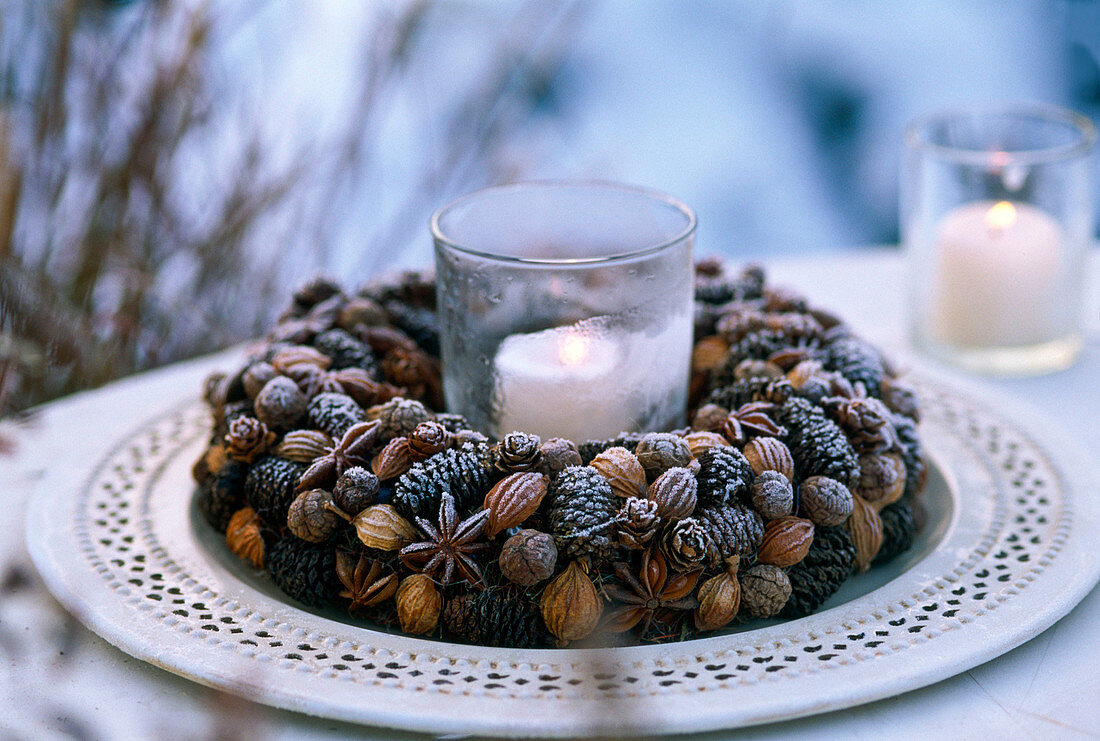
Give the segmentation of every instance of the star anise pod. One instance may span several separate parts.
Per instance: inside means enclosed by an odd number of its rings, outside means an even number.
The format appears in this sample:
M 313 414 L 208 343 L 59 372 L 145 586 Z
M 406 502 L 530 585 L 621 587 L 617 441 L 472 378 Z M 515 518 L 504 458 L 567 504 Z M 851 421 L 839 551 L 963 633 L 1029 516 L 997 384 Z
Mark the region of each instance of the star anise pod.
M 604 629 L 610 632 L 624 632 L 643 622 L 643 634 L 662 613 L 695 609 L 698 603 L 691 595 L 702 572 L 701 568 L 685 573 L 670 573 L 664 557 L 659 550 L 651 548 L 643 553 L 639 571 L 636 575 L 627 564 L 620 562 L 613 564 L 613 569 L 621 584 L 612 584 L 604 587 L 605 592 L 612 598 L 622 604 L 609 612 L 605 620 Z
M 330 490 L 338 477 L 347 469 L 358 466 L 365 467 L 370 465 L 370 452 L 377 438 L 379 423 L 375 421 L 357 423 L 349 428 L 333 447 L 315 459 L 299 480 L 295 491 L 301 492 L 310 489 L 321 489 Z
M 310 363 L 298 363 L 287 368 L 285 372 L 299 387 L 309 399 L 321 393 L 342 393 L 351 397 L 362 406 L 366 407 L 381 403 L 406 393 L 405 389 L 387 383 L 377 382 L 362 368 L 345 368 L 337 370 L 327 370 Z
M 463 521 L 458 520 L 454 498 L 449 492 L 443 492 L 437 526 L 421 517 L 416 517 L 416 523 L 427 538 L 423 541 L 402 548 L 399 555 L 404 564 L 415 571 L 423 573 L 445 585 L 454 581 L 456 573 L 476 588 L 485 589 L 480 567 L 472 555 L 490 548 L 488 543 L 479 541 L 488 524 L 489 510 L 483 510 Z
M 769 415 L 774 409 L 774 404 L 762 401 L 747 403 L 728 415 L 723 426 L 723 433 L 733 446 L 740 448 L 750 439 L 755 436 L 784 437 L 787 433 L 786 429 L 776 424 Z
M 353 555 L 340 550 L 336 556 L 336 573 L 344 589 L 339 593 L 340 597 L 350 600 L 349 612 L 356 613 L 377 605 L 391 598 L 397 590 L 399 580 L 396 573 L 383 574 L 384 567 L 380 561 L 361 555 L 356 559 Z

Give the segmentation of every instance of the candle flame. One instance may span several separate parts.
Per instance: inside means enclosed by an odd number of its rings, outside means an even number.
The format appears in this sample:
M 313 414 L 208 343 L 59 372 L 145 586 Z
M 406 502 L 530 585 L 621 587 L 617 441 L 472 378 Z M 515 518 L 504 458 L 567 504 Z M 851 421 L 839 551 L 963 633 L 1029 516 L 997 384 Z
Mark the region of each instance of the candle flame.
M 992 230 L 1002 231 L 1010 227 L 1016 222 L 1017 216 L 1017 209 L 1013 204 L 1007 201 L 1002 201 L 993 205 L 986 214 L 986 226 Z
M 563 365 L 570 366 L 576 365 L 582 362 L 587 358 L 589 350 L 589 339 L 579 334 L 570 333 L 559 338 L 558 347 L 558 356 L 559 360 Z

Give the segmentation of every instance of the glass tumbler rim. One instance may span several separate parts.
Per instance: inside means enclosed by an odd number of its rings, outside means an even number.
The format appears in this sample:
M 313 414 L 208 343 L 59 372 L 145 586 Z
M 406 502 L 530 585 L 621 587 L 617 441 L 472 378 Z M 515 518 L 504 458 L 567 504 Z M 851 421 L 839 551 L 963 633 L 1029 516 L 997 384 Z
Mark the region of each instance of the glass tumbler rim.
M 521 181 L 485 187 L 451 200 L 433 213 L 430 219 L 430 231 L 436 244 L 486 260 L 514 264 L 565 266 L 607 264 L 639 258 L 658 253 L 683 242 L 693 234 L 697 226 L 697 217 L 693 210 L 681 201 L 659 190 L 619 182 L 596 179 L 539 179 Z M 591 188 L 632 195 L 643 196 L 678 212 L 685 218 L 685 226 L 671 237 L 662 238 L 654 244 L 626 251 L 585 257 L 548 258 L 503 254 L 476 248 L 452 239 L 445 234 L 441 221 L 452 210 L 494 193 L 532 188 L 549 189 Z
M 909 149 L 941 160 L 980 166 L 995 165 L 1032 165 L 1070 160 L 1088 154 L 1098 138 L 1096 127 L 1089 118 L 1076 112 L 1056 105 L 1034 102 L 1015 102 L 983 105 L 947 107 L 922 116 L 910 122 L 904 132 L 904 141 Z M 936 143 L 928 138 L 928 129 L 935 124 L 956 120 L 975 120 L 1003 118 L 1011 116 L 1062 125 L 1074 130 L 1077 135 L 1073 141 L 1048 147 L 1000 149 L 953 146 Z

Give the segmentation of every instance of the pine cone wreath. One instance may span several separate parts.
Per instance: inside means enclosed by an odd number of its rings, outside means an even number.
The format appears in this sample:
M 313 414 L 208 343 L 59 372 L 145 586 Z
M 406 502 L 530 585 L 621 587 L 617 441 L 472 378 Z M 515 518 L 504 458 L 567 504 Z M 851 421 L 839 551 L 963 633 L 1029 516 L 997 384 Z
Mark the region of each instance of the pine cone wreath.
M 828 598 L 832 596 L 851 575 L 855 556 L 855 549 L 847 529 L 843 526 L 835 527 L 819 527 L 815 529 L 814 540 L 805 558 L 786 573 L 793 589 L 782 614 L 792 618 L 807 616 L 817 610 Z

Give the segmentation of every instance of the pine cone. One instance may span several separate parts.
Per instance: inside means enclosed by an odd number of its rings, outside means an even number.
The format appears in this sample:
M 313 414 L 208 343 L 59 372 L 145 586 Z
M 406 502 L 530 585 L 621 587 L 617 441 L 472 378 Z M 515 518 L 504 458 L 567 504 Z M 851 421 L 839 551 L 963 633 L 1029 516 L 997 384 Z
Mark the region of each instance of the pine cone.
M 694 513 L 694 519 L 698 521 L 711 539 L 707 554 L 707 561 L 712 567 L 720 568 L 725 559 L 735 555 L 746 556 L 754 554 L 762 541 L 764 533 L 764 522 L 758 513 L 739 503 L 734 503 L 729 505 L 701 508 Z
M 518 648 L 530 648 L 545 643 L 536 608 L 520 593 L 483 591 L 485 592 L 464 594 L 449 601 L 443 610 L 443 623 L 445 631 L 453 636 L 474 644 Z
M 668 563 L 674 570 L 685 573 L 700 567 L 711 548 L 711 544 L 707 526 L 694 518 L 685 518 L 669 525 L 666 529 L 659 545 Z
M 918 427 L 914 420 L 901 414 L 893 414 L 892 421 L 899 449 L 906 468 L 906 480 L 904 496 L 912 497 L 919 493 L 922 481 L 926 473 Z
M 634 451 L 644 435 L 637 433 L 629 433 L 625 432 L 616 437 L 605 440 L 589 440 L 581 443 L 577 446 L 582 461 L 585 466 L 589 465 L 592 459 L 601 453 L 612 447 L 622 447 L 630 451 Z
M 435 421 L 443 425 L 451 434 L 471 429 L 470 424 L 466 418 L 460 414 L 448 413 L 442 413 L 435 416 Z
M 791 595 L 782 614 L 792 618 L 806 616 L 818 609 L 851 576 L 855 550 L 850 535 L 845 527 L 816 527 L 813 542 L 805 558 L 787 572 L 792 586 Z
M 617 537 L 619 544 L 628 549 L 640 549 L 646 546 L 655 534 L 660 523 L 660 519 L 657 513 L 657 503 L 651 500 L 635 497 L 626 498 L 618 516 L 617 529 Z
M 366 420 L 366 415 L 363 409 L 349 396 L 337 393 L 326 392 L 317 394 L 309 403 L 306 411 L 310 424 L 337 439 L 341 438 L 350 427 Z
M 266 568 L 276 586 L 290 597 L 310 607 L 321 607 L 330 603 L 337 595 L 341 587 L 336 571 L 335 549 L 330 545 L 315 545 L 291 536 L 277 541 L 265 553 Z
M 879 513 L 882 524 L 883 534 L 883 542 L 872 563 L 876 565 L 887 563 L 911 547 L 916 533 L 916 528 L 912 508 L 906 498 L 885 507 Z
M 393 324 L 414 340 L 423 351 L 438 358 L 440 353 L 439 330 L 436 314 L 434 310 L 412 306 L 399 300 L 384 301 L 383 306 Z
M 365 370 L 373 377 L 377 378 L 377 370 L 374 356 L 369 347 L 346 331 L 342 329 L 332 329 L 318 335 L 315 339 L 313 344 L 315 348 L 330 358 L 332 362 L 330 369 L 335 370 L 347 368 L 359 368 Z
M 609 482 L 593 468 L 576 466 L 565 469 L 552 483 L 546 498 L 549 514 L 551 531 L 558 545 L 559 551 L 572 558 L 591 556 L 596 563 L 607 560 L 612 555 L 613 545 L 611 538 L 618 508 Z
M 877 397 L 880 393 L 884 371 L 881 357 L 876 349 L 864 340 L 854 337 L 845 337 L 835 341 L 826 348 L 821 360 L 827 369 L 839 372 L 852 384 L 862 383 L 867 393 Z
M 418 516 L 433 520 L 438 515 L 443 493 L 448 491 L 454 497 L 457 511 L 462 515 L 481 501 L 488 487 L 490 476 L 489 469 L 482 457 L 468 447 L 460 450 L 448 449 L 414 465 L 398 479 L 394 491 L 392 504 L 402 515 L 411 520 Z
M 529 471 L 539 464 L 541 439 L 536 435 L 515 431 L 506 435 L 497 447 L 497 454 L 496 467 L 506 473 Z
M 859 471 L 858 460 L 844 433 L 835 423 L 828 419 L 819 407 L 802 398 L 792 397 L 775 410 L 776 420 L 788 429 L 787 444 L 794 456 L 796 473 L 799 478 L 821 475 L 837 480 L 848 487 L 858 481 Z
M 276 529 L 280 529 L 285 526 L 289 507 L 296 495 L 295 490 L 301 475 L 306 471 L 306 466 L 277 456 L 269 456 L 259 460 L 249 471 L 244 486 L 245 496 L 249 504 L 268 525 Z
M 244 505 L 244 486 L 248 467 L 239 461 L 228 459 L 216 474 L 206 477 L 199 490 L 197 505 L 204 519 L 220 533 L 224 533 L 233 514 Z
M 696 476 L 699 485 L 697 494 L 699 506 L 715 507 L 736 503 L 747 494 L 754 478 L 754 473 L 748 461 L 740 451 L 731 447 L 713 447 L 703 452 L 699 459 L 700 468 Z
M 430 420 L 432 416 L 420 401 L 398 397 L 371 409 L 367 416 L 380 422 L 379 435 L 381 440 L 389 440 L 395 437 L 408 436 L 422 422 Z
M 736 380 L 731 376 L 728 380 L 716 377 L 713 385 L 714 389 L 706 401 L 730 409 L 736 409 L 746 404 L 758 401 L 764 401 L 780 404 L 784 402 L 796 392 L 785 378 L 773 379 L 763 376 L 758 376 Z

